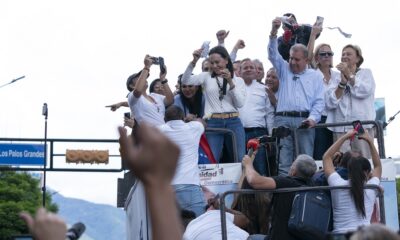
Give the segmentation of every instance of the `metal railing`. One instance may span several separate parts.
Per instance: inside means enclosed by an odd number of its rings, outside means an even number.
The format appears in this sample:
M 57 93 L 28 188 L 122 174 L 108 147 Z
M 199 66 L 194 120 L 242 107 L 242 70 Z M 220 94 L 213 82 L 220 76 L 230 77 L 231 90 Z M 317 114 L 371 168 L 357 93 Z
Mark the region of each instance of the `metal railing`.
M 248 194 L 265 193 L 287 193 L 303 191 L 314 191 L 327 190 L 346 189 L 350 189 L 350 186 L 318 186 L 316 187 L 307 187 L 285 188 L 276 189 L 262 190 L 252 190 L 248 189 L 234 190 L 227 191 L 222 194 L 220 198 L 221 229 L 222 233 L 222 240 L 227 240 L 226 217 L 226 212 L 225 199 L 227 195 L 234 194 L 245 194 L 250 195 Z M 363 189 L 373 189 L 377 190 L 378 194 L 379 201 L 380 217 L 380 222 L 384 224 L 386 223 L 384 201 L 384 197 L 383 190 L 379 186 L 375 185 L 365 185 Z
M 383 127 L 381 123 L 377 121 L 361 121 L 361 124 L 365 125 L 372 124 L 376 129 L 376 135 L 378 146 L 378 151 L 380 158 L 386 158 L 385 155 L 384 139 L 383 134 Z M 341 122 L 339 123 L 328 123 L 318 124 L 313 128 L 324 128 L 331 127 L 348 126 L 352 126 L 352 122 Z M 295 152 L 296 156 L 299 154 L 299 150 L 297 138 L 297 134 L 298 128 L 291 129 L 293 132 L 293 139 L 295 148 Z

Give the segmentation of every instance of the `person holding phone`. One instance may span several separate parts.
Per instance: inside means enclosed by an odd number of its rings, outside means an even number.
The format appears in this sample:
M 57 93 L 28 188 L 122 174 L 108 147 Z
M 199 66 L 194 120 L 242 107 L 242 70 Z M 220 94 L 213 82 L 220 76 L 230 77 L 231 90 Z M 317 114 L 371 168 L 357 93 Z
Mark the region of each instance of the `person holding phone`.
M 350 189 L 343 189 L 331 190 L 333 213 L 333 233 L 344 233 L 354 231 L 360 226 L 370 225 L 373 208 L 377 194 L 376 189 L 364 189 L 364 185 L 368 184 L 379 185 L 382 172 L 382 165 L 377 151 L 374 145 L 373 139 L 367 133 L 359 134 L 356 130 L 351 129 L 337 140 L 328 150 L 323 157 L 323 168 L 328 181 L 329 186 L 350 186 Z M 365 142 L 368 146 L 372 156 L 373 169 L 368 159 L 363 156 L 351 157 L 348 162 L 348 176 L 349 180 L 345 180 L 337 173 L 333 164 L 334 155 L 344 143 L 354 137 L 357 133 L 360 140 Z M 358 130 L 361 129 L 359 124 Z
M 210 72 L 203 72 L 197 75 L 192 75 L 193 70 L 201 55 L 202 49 L 198 49 L 193 52 L 193 59 L 189 64 L 181 78 L 183 85 L 197 85 L 202 87 L 205 100 L 204 119 L 206 119 L 207 127 L 214 128 L 227 128 L 234 132 L 236 139 L 236 153 L 239 160 L 245 155 L 245 135 L 243 125 L 239 117 L 238 109 L 244 105 L 246 96 L 245 84 L 242 78 L 238 77 L 234 74 L 233 64 L 227 50 L 221 46 L 216 46 L 210 50 L 209 54 L 210 68 Z M 231 143 L 230 138 L 220 134 L 207 134 L 207 138 L 213 154 L 216 160 L 219 161 L 221 155 L 223 143 Z M 228 146 L 228 152 L 233 152 L 233 146 L 230 144 Z
M 364 121 L 374 121 L 376 115 L 374 106 L 375 94 L 375 81 L 370 69 L 359 68 L 364 60 L 360 47 L 349 44 L 342 49 L 342 53 L 341 62 L 336 67 L 341 73 L 330 81 L 333 81 L 325 95 L 325 99 L 327 111 L 327 123 L 352 122 L 357 120 Z M 355 137 L 352 141 L 348 140 L 342 145 L 340 151 L 345 152 L 351 150 L 357 150 L 361 151 L 362 155 L 367 158 L 371 157 L 369 146 L 365 141 L 361 141 Z M 342 126 L 329 128 L 334 132 L 333 136 L 335 141 L 346 133 L 348 130 L 353 128 L 353 126 Z M 365 125 L 364 130 L 373 138 L 374 132 L 371 125 Z

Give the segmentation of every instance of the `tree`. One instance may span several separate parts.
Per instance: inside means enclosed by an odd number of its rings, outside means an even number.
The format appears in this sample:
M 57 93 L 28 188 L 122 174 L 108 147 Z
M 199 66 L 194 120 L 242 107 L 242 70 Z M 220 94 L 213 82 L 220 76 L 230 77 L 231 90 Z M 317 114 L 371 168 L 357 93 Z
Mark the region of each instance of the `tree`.
M 28 234 L 28 229 L 25 223 L 19 218 L 19 212 L 24 211 L 34 214 L 41 205 L 42 203 L 42 193 L 39 184 L 39 180 L 34 178 L 26 172 L 0 171 L 0 240 L 10 239 L 11 235 L 24 234 Z M 58 212 L 58 206 L 52 202 L 50 193 L 46 192 L 46 207 L 50 212 Z

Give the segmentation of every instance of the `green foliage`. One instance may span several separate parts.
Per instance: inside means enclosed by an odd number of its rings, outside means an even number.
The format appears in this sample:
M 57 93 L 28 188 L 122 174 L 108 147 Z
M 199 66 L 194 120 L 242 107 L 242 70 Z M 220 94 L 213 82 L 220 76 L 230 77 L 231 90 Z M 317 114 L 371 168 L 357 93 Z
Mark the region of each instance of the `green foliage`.
M 10 236 L 18 234 L 27 234 L 28 230 L 24 222 L 19 217 L 19 212 L 25 211 L 34 214 L 38 208 L 42 205 L 42 193 L 39 184 L 39 180 L 26 173 L 22 173 L 10 171 L 2 171 L 0 174 L 0 240 L 6 239 L 10 239 Z M 56 212 L 58 211 L 58 206 L 52 203 L 50 194 L 46 192 L 46 207 L 49 211 Z

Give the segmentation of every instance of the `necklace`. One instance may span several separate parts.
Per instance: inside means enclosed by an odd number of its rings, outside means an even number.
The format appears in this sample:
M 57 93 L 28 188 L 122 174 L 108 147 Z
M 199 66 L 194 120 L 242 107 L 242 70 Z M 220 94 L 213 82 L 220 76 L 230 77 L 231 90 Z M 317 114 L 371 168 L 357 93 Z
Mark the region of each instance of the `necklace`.
M 221 102 L 224 96 L 224 90 L 223 85 L 222 87 L 219 81 L 217 75 L 216 78 L 215 76 L 216 80 L 219 90 L 219 99 Z

